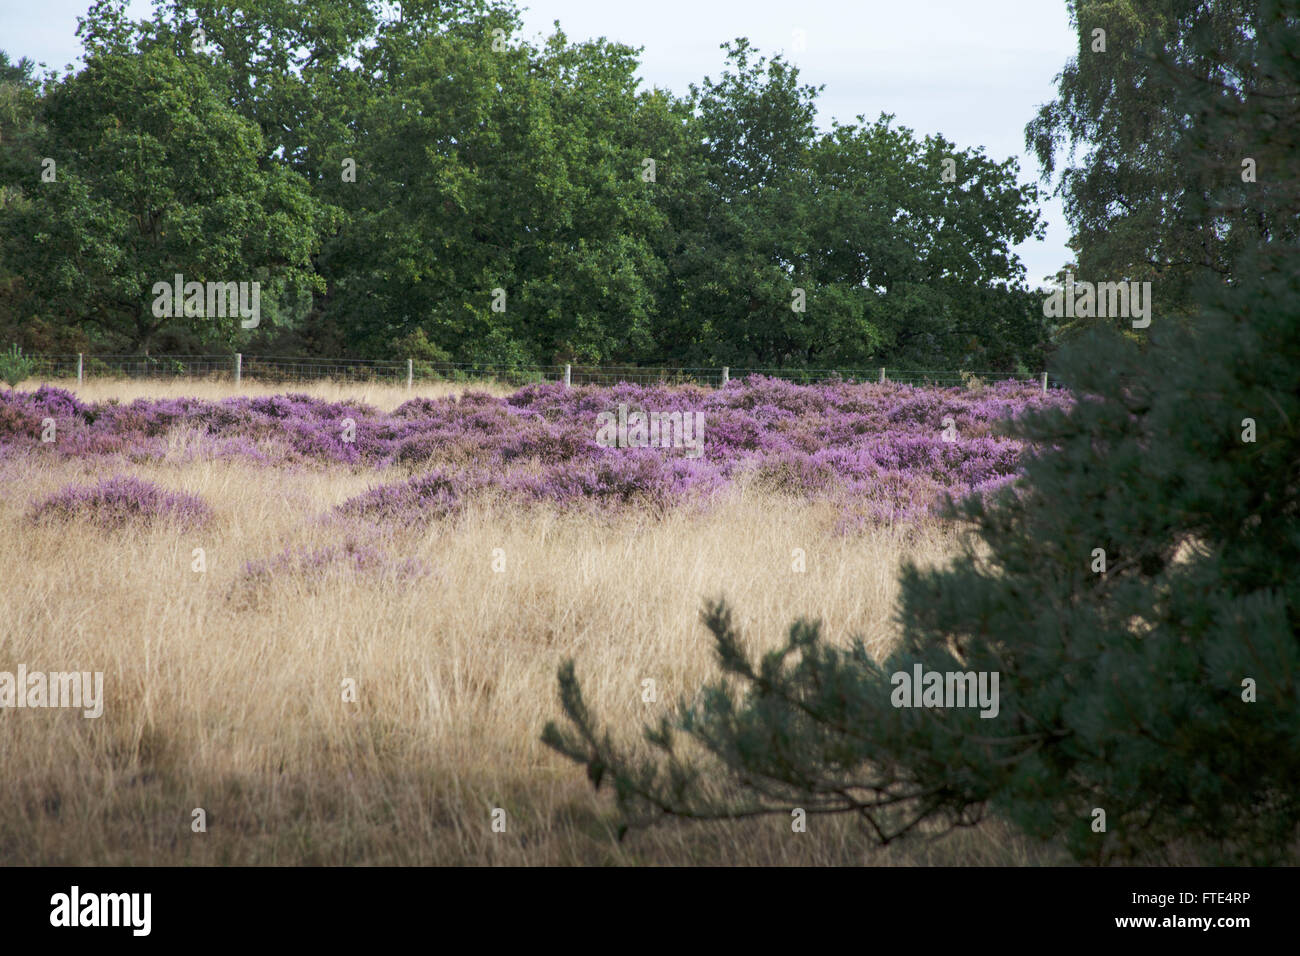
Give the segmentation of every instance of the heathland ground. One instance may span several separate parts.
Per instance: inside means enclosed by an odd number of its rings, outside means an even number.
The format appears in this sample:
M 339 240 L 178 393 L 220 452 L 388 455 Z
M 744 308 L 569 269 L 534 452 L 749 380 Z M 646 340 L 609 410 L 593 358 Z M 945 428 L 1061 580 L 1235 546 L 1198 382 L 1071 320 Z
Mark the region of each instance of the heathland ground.
M 177 453 L 143 461 L 0 453 L 0 668 L 103 670 L 106 702 L 98 720 L 70 711 L 3 709 L 0 739 L 0 862 L 7 864 L 1027 864 L 1055 857 L 993 823 L 936 840 L 873 851 L 849 819 L 812 819 L 805 834 L 779 819 L 729 824 L 668 824 L 616 840 L 612 801 L 537 739 L 545 722 L 558 714 L 555 673 L 562 659 L 574 657 L 591 705 L 629 737 L 715 676 L 712 641 L 698 619 L 705 598 L 726 596 L 754 647 L 774 645 L 797 616 L 819 617 L 834 641 L 860 635 L 883 657 L 896 637 L 893 609 L 900 560 L 943 561 L 959 532 L 934 521 L 837 533 L 835 503 L 778 492 L 760 482 L 735 482 L 704 507 L 583 509 L 485 498 L 435 523 L 377 527 L 371 542 L 425 570 L 412 578 L 344 563 L 318 574 L 249 570 L 277 553 L 328 555 L 342 532 L 320 516 L 376 484 L 403 479 L 410 471 L 346 466 L 286 467 Z M 163 523 L 113 530 L 86 519 L 32 523 L 32 505 L 71 483 L 91 483 L 112 473 L 131 475 L 205 500 L 213 518 L 197 529 Z M 76 395 L 83 402 L 232 394 L 228 383 L 90 383 Z M 331 401 L 354 399 L 389 412 L 411 397 L 402 388 L 318 384 L 291 389 Z M 460 386 L 419 390 L 428 397 L 456 394 Z M 205 811 L 206 833 L 192 829 L 195 808 Z M 491 828 L 495 809 L 505 810 L 505 833 Z M 245 385 L 242 395 L 284 392 Z

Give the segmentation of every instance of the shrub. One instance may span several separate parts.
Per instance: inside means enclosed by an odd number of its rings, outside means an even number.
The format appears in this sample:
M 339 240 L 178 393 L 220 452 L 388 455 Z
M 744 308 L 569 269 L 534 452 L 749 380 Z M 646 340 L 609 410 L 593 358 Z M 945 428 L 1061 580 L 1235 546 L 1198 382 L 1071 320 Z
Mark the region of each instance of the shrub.
M 71 484 L 34 506 L 29 516 L 34 523 L 83 517 L 102 527 L 114 529 L 131 524 L 166 520 L 189 526 L 203 525 L 211 516 L 211 510 L 201 498 L 184 493 L 167 491 L 147 481 L 127 476 L 114 476 L 93 485 Z
M 36 361 L 22 355 L 22 350 L 14 343 L 7 352 L 0 352 L 0 376 L 12 389 L 32 375 L 36 369 Z

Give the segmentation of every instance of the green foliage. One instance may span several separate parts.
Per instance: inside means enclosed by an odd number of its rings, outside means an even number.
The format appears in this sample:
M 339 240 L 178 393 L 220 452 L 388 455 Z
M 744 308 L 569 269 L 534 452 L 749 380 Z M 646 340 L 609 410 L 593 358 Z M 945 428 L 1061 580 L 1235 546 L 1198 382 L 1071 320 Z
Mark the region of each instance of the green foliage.
M 241 5 L 162 0 L 149 21 L 131 22 L 122 0 L 98 0 L 78 28 L 87 52 L 85 69 L 40 85 L 26 62 L 0 67 L 0 221 L 0 324 L 30 347 L 94 350 L 196 349 L 207 344 L 392 358 L 393 344 L 419 332 L 436 353 L 459 362 L 700 365 L 1041 367 L 1045 332 L 1010 247 L 1039 229 L 1031 189 L 1016 184 L 1015 167 L 881 121 L 816 131 L 816 93 L 782 57 L 765 60 L 743 38 L 728 46 L 728 67 L 683 97 L 639 86 L 637 49 L 605 40 L 572 43 L 559 28 L 541 43 L 520 39 L 521 18 L 510 0 L 404 3 L 397 18 L 376 2 L 256 0 Z M 265 321 L 257 331 L 151 315 L 150 287 L 180 271 L 188 280 L 261 280 Z M 38 180 L 45 156 L 59 164 L 56 182 Z M 951 155 L 958 164 L 956 181 L 943 181 L 941 163 Z M 806 312 L 791 309 L 795 288 L 804 289 Z
M 1043 106 L 1026 129 L 1026 142 L 1036 153 L 1046 181 L 1055 175 L 1078 254 L 1075 276 L 1090 281 L 1152 281 L 1165 315 L 1186 314 L 1195 307 L 1195 287 L 1202 281 L 1234 278 L 1237 259 L 1259 241 L 1296 236 L 1295 221 L 1276 217 L 1253 199 L 1263 192 L 1298 189 L 1294 155 L 1283 150 L 1277 134 L 1300 121 L 1300 113 L 1283 77 L 1275 75 L 1260 45 L 1296 37 L 1296 0 L 1229 0 L 1213 3 L 1191 3 L 1180 0 L 1066 0 L 1079 40 L 1079 51 L 1058 76 L 1058 98 Z M 1224 109 L 1241 110 L 1244 90 L 1252 90 L 1252 121 L 1240 124 L 1240 136 L 1215 136 L 1210 120 Z M 1242 183 L 1243 159 L 1256 160 L 1258 183 Z M 1096 29 L 1106 30 L 1106 51 L 1094 51 Z M 1058 161 L 1067 146 L 1069 163 Z
M 329 249 L 339 266 L 337 303 L 361 317 L 355 335 L 381 341 L 422 329 L 430 342 L 464 362 L 547 363 L 559 352 L 598 361 L 646 346 L 644 320 L 654 306 L 647 279 L 657 265 L 643 238 L 658 225 L 650 194 L 637 177 L 644 147 L 625 120 L 636 113 L 635 62 L 626 48 L 601 43 L 572 46 L 557 32 L 542 51 L 512 40 L 504 50 L 492 51 L 491 19 L 451 23 L 440 33 L 393 34 L 364 60 L 381 77 L 360 130 L 357 157 L 360 189 L 343 190 L 352 225 Z
M 37 370 L 35 361 L 27 357 L 23 356 L 21 348 L 13 343 L 8 352 L 0 352 L 0 380 L 5 381 L 12 389 L 28 378 Z
M 447 363 L 451 362 L 451 356 L 446 352 L 429 341 L 423 327 L 416 330 L 394 341 L 391 350 L 393 354 L 407 357 L 414 360 L 418 364 Z
M 22 276 L 30 311 L 63 316 L 94 331 L 109 347 L 145 350 L 167 327 L 187 327 L 202 340 L 233 345 L 241 333 L 238 320 L 155 316 L 153 286 L 183 273 L 185 281 L 258 282 L 262 285 L 262 319 L 268 326 L 293 321 L 292 309 L 317 280 L 310 267 L 310 253 L 317 240 L 318 211 L 301 177 L 279 165 L 266 163 L 260 131 L 226 104 L 195 57 L 179 57 L 163 43 L 101 11 L 82 25 L 89 51 L 85 68 L 52 84 L 42 103 L 38 154 L 54 160 L 51 179 L 43 179 L 41 166 L 33 165 L 6 185 L 21 192 L 21 199 L 0 208 L 0 251 L 6 266 Z
M 671 198 L 670 225 L 660 248 L 669 273 L 665 300 L 674 304 L 658 333 L 660 355 L 687 348 L 691 363 L 770 367 L 887 365 L 909 367 L 1013 365 L 1017 359 L 1041 366 L 1045 333 L 1040 304 L 1031 302 L 1011 246 L 1043 229 L 1033 208 L 1036 190 L 1016 183 L 1016 162 L 993 163 L 978 149 L 961 150 L 939 135 L 920 139 L 885 114 L 874 123 L 836 124 L 824 135 L 813 128 L 817 88 L 799 85 L 797 68 L 780 58 L 763 59 L 742 39 L 728 46 L 728 68 L 719 79 L 693 88 L 689 108 L 699 116 L 685 193 Z M 805 311 L 794 310 L 793 290 L 803 289 Z
M 603 733 L 586 707 L 571 660 L 560 669 L 560 697 L 571 728 L 548 723 L 542 740 L 584 766 L 596 788 L 609 781 L 629 826 L 645 826 L 669 816 L 693 819 L 735 819 L 772 814 L 788 817 L 795 807 L 814 815 L 847 813 L 858 816 L 882 844 L 932 821 L 966 826 L 979 820 L 979 804 L 991 794 L 978 776 L 961 770 L 981 758 L 977 749 L 955 767 L 948 768 L 954 733 L 981 728 L 960 716 L 939 722 L 922 711 L 902 711 L 891 708 L 887 669 L 874 662 L 859 640 L 846 649 L 829 646 L 821 639 L 818 623 L 801 620 L 792 625 L 782 647 L 751 660 L 723 602 L 709 603 L 703 617 L 714 638 L 721 668 L 728 678 L 704 688 L 693 706 L 681 705 L 675 717 L 645 731 L 648 750 L 622 746 Z M 713 759 L 704 762 L 681 744 L 684 736 L 701 746 Z M 953 769 L 953 780 L 931 784 L 946 769 Z

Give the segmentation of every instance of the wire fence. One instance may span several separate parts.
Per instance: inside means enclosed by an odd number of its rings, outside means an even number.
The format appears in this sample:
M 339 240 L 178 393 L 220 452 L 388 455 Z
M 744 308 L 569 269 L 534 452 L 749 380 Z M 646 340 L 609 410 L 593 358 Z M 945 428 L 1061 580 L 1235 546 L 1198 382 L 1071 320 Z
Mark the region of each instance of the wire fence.
M 180 378 L 245 381 L 279 384 L 315 381 L 390 384 L 410 387 L 431 382 L 483 382 L 518 386 L 533 383 L 562 382 L 568 385 L 611 385 L 616 383 L 720 386 L 750 375 L 761 375 L 801 384 L 824 382 L 870 382 L 949 387 L 1013 380 L 1036 384 L 1045 389 L 1062 385 L 1046 372 L 1024 372 L 877 368 L 867 369 L 798 369 L 711 367 L 540 365 L 427 362 L 413 359 L 384 360 L 244 355 L 68 355 L 26 355 L 34 366 L 33 379 L 52 381 L 99 379 Z

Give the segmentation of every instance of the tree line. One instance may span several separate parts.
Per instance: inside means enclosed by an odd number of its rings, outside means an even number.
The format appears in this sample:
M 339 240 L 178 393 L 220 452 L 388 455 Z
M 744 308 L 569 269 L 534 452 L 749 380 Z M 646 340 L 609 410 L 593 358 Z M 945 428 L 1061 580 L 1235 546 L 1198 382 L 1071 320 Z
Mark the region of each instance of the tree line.
M 919 136 L 887 114 L 817 129 L 817 89 L 781 56 L 764 57 L 744 38 L 726 44 L 726 67 L 680 94 L 640 85 L 637 49 L 602 39 L 573 42 L 559 28 L 537 45 L 520 37 L 520 14 L 509 1 L 404 2 L 397 13 L 377 3 L 263 0 L 243 5 L 158 1 L 151 20 L 131 21 L 121 0 L 98 0 L 80 21 L 83 67 L 39 76 L 32 61 L 0 54 L 0 335 L 34 351 L 172 353 L 209 349 L 460 362 L 939 368 L 1018 371 L 1041 368 L 1052 333 L 1013 246 L 1042 232 L 1035 186 L 1017 182 L 1018 165 L 935 135 Z M 178 274 L 185 282 L 258 282 L 262 315 L 255 329 L 209 315 L 155 315 L 151 287 Z

